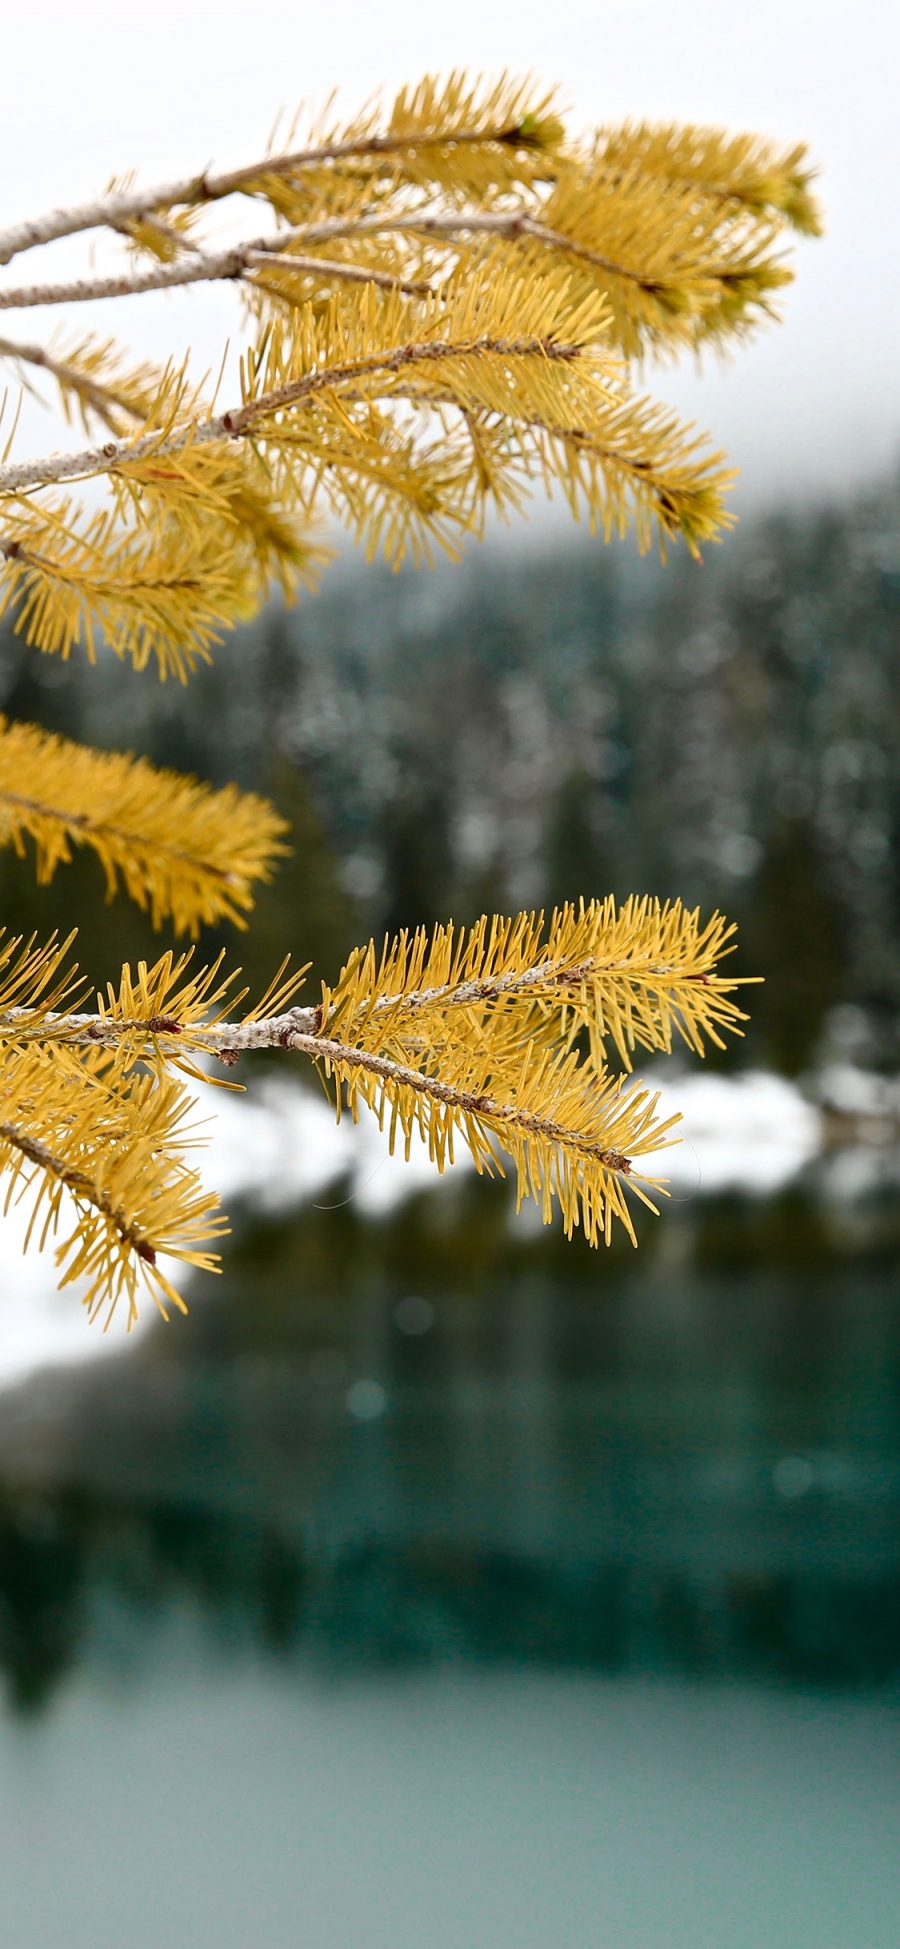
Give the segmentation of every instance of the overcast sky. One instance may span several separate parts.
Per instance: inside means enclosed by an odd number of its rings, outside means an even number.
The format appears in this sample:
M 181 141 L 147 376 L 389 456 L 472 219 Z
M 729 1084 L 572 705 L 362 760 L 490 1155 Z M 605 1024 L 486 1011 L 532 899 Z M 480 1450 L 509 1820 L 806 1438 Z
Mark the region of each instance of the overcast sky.
M 896 347 L 899 310 L 897 82 L 900 28 L 885 0 L 748 0 L 637 0 L 634 5 L 535 0 L 459 0 L 430 9 L 423 0 L 333 0 L 331 6 L 219 0 L 214 8 L 161 0 L 142 10 L 108 0 L 81 0 L 77 7 L 20 6 L 9 29 L 1 136 L 0 220 L 7 221 L 91 194 L 114 173 L 133 167 L 148 181 L 212 163 L 227 167 L 260 153 L 278 110 L 320 104 L 336 82 L 350 113 L 375 90 L 460 64 L 492 75 L 504 68 L 559 84 L 578 128 L 629 115 L 702 121 L 809 143 L 820 166 L 828 236 L 797 249 L 797 282 L 784 301 L 784 320 L 726 364 L 653 374 L 654 390 L 713 433 L 742 471 L 737 504 L 749 507 L 777 491 L 835 493 L 900 461 L 900 388 Z M 96 309 L 89 322 L 157 354 L 192 339 L 204 361 L 215 358 L 225 294 L 197 291 Z M 75 247 L 62 243 L 30 258 L 45 276 L 75 265 Z M 35 335 L 35 314 L 8 314 L 3 329 Z M 30 413 L 23 432 L 31 449 L 42 432 Z

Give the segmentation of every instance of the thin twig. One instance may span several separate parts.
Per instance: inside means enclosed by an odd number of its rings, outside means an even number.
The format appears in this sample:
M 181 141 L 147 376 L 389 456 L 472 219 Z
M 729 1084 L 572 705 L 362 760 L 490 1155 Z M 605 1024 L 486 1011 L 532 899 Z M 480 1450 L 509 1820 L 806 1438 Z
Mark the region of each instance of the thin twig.
M 633 476 L 638 487 L 645 486 L 649 493 L 660 499 L 673 491 L 686 492 L 682 482 L 669 483 L 645 460 L 637 458 L 594 433 L 578 427 L 557 426 L 539 416 L 516 415 L 516 427 L 523 431 L 532 431 L 563 442 L 575 449 Z M 429 392 L 426 398 L 412 389 L 392 388 L 391 398 L 416 406 L 453 408 L 470 420 L 472 413 L 452 393 Z M 737 469 L 720 473 L 719 484 L 724 488 L 737 478 Z M 636 402 L 626 397 L 613 400 L 612 411 L 616 413 Z M 727 525 L 733 525 L 735 518 L 724 509 L 719 518 Z M 706 459 L 710 469 L 722 456 L 711 452 Z M 348 401 L 359 403 L 365 395 L 344 394 Z M 692 450 L 689 446 L 683 455 L 675 454 L 675 459 L 689 457 Z M 483 416 L 497 418 L 487 408 Z M 697 439 L 692 446 L 700 446 Z
M 98 381 L 36 344 L 26 344 L 0 337 L 0 355 L 45 370 L 61 384 L 79 395 L 113 431 L 118 431 L 112 420 L 109 410 L 112 406 L 135 420 L 142 417 L 140 410 L 116 389 Z
M 256 267 L 272 266 L 305 274 L 358 282 L 370 282 L 413 295 L 427 294 L 431 287 L 423 280 L 406 280 L 381 270 L 313 256 L 295 257 L 288 253 L 291 243 L 307 239 L 309 226 L 301 226 L 249 240 L 216 252 L 203 252 L 193 245 L 189 257 L 171 263 L 156 263 L 144 269 L 130 268 L 105 276 L 0 289 L 0 310 L 25 309 L 120 298 L 207 282 L 239 280 Z
M 503 1105 L 488 1096 L 467 1090 L 393 1061 L 387 1057 L 328 1038 L 294 1031 L 285 1045 L 302 1052 L 338 1071 L 361 1069 L 400 1089 L 405 1089 L 458 1110 L 465 1116 L 538 1136 L 563 1148 L 577 1150 L 580 1156 L 589 1157 L 615 1173 L 628 1176 L 632 1168 L 630 1159 L 622 1153 L 607 1149 L 549 1118 L 515 1105 Z
M 370 266 L 349 264 L 331 259 L 304 255 L 294 255 L 282 250 L 252 248 L 244 246 L 247 263 L 255 268 L 271 267 L 305 275 L 364 283 L 372 283 L 380 288 L 414 296 L 428 296 L 433 294 L 433 286 L 426 280 L 410 280 Z
M 655 277 L 633 266 L 626 265 L 544 223 L 526 207 L 498 211 L 460 210 L 452 212 L 427 212 L 400 216 L 375 214 L 369 217 L 349 216 L 323 219 L 298 231 L 299 240 L 311 245 L 355 236 L 407 235 L 454 239 L 457 235 L 491 234 L 515 240 L 528 236 L 552 249 L 578 259 L 652 294 L 666 288 L 672 279 Z M 728 283 L 742 275 L 742 270 L 715 263 L 699 264 L 689 264 L 690 276 Z

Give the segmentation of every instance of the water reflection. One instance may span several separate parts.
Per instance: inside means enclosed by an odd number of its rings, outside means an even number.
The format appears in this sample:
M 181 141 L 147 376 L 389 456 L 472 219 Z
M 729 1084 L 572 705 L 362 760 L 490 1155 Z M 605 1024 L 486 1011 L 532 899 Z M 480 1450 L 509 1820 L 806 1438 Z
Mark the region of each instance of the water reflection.
M 0 1447 L 0 1657 L 12 1708 L 34 1713 L 75 1669 L 141 1672 L 174 1617 L 188 1614 L 211 1646 L 243 1647 L 323 1675 L 466 1665 L 604 1674 L 673 1674 L 819 1688 L 883 1686 L 900 1666 L 900 1445 L 897 1412 L 900 1301 L 894 1269 L 895 1210 L 876 1201 L 841 1220 L 809 1190 L 764 1206 L 729 1198 L 673 1215 L 648 1250 L 602 1262 L 553 1238 L 511 1238 L 497 1192 L 468 1181 L 423 1197 L 373 1227 L 347 1207 L 247 1227 L 224 1294 L 197 1301 L 188 1326 L 157 1331 L 122 1359 L 40 1380 L 6 1400 Z

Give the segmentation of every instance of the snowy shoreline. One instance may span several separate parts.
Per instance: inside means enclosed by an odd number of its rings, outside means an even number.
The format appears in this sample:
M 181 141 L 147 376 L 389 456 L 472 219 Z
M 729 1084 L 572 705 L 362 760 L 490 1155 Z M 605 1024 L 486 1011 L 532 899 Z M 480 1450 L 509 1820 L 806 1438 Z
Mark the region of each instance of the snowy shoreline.
M 889 1160 L 894 1164 L 900 1119 L 900 1083 L 843 1066 L 820 1075 L 809 1095 L 772 1073 L 752 1072 L 733 1077 L 694 1072 L 660 1078 L 664 1109 L 681 1110 L 680 1144 L 644 1161 L 647 1173 L 667 1177 L 673 1194 L 682 1201 L 731 1189 L 762 1196 L 776 1192 L 843 1138 L 851 1143 L 829 1158 L 829 1195 L 851 1201 L 878 1183 Z M 220 1190 L 226 1208 L 237 1199 L 261 1212 L 285 1211 L 305 1200 L 324 1205 L 352 1199 L 358 1212 L 378 1218 L 436 1179 L 424 1146 L 415 1146 L 409 1163 L 389 1155 L 386 1139 L 370 1116 L 355 1127 L 347 1117 L 338 1125 L 327 1102 L 296 1082 L 270 1077 L 246 1097 L 211 1091 L 200 1112 L 209 1116 L 210 1141 L 204 1164 L 204 1177 Z M 26 1218 L 13 1209 L 0 1223 L 3 1326 L 0 1335 L 0 1386 L 19 1382 L 49 1366 L 76 1364 L 122 1351 L 123 1332 L 88 1330 L 74 1287 L 61 1294 L 54 1288 L 50 1255 L 22 1254 Z M 155 1310 L 145 1307 L 136 1334 L 154 1324 Z M 464 1154 L 454 1169 L 472 1169 Z

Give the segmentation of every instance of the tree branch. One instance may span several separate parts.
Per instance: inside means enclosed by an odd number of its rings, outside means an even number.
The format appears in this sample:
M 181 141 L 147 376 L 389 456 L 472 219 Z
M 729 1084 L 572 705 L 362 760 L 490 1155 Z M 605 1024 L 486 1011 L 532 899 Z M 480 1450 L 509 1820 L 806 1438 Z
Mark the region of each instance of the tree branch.
M 446 131 L 401 136 L 373 135 L 303 149 L 277 157 L 268 156 L 237 169 L 217 175 L 205 171 L 151 188 L 109 193 L 85 204 L 54 210 L 37 219 L 26 220 L 0 233 L 0 264 L 5 264 L 23 250 L 99 227 L 122 228 L 130 221 L 171 207 L 193 207 L 219 200 L 265 178 L 284 176 L 318 164 L 369 156 L 388 156 L 428 148 L 501 143 L 514 146 L 518 135 L 523 148 L 534 146 L 518 128 L 507 125 L 487 129 Z
M 619 1175 L 630 1176 L 632 1168 L 631 1160 L 624 1154 L 589 1141 L 579 1131 L 569 1129 L 552 1119 L 514 1105 L 503 1105 L 486 1095 L 475 1093 L 395 1062 L 384 1056 L 325 1037 L 292 1031 L 284 1045 L 301 1051 L 337 1070 L 361 1069 L 380 1078 L 397 1089 L 409 1089 L 414 1093 L 457 1109 L 464 1115 L 522 1131 L 567 1149 L 576 1149 L 580 1155 Z
M 33 1008 L 13 1006 L 0 1010 L 0 1036 L 31 1030 L 33 1036 L 63 1039 L 70 1046 L 118 1048 L 126 1039 L 142 1033 L 168 1055 L 182 1055 L 186 1047 L 233 1061 L 246 1052 L 310 1045 L 307 1054 L 325 1046 L 321 1006 L 296 1007 L 273 1017 L 190 1026 L 188 1042 L 182 1041 L 182 1026 L 174 1016 L 121 1018 L 85 1012 L 68 1014 L 51 1011 L 36 1017 Z M 756 981 L 756 977 L 729 977 L 725 982 L 705 972 L 689 974 L 674 965 L 658 963 L 637 969 L 625 959 L 603 961 L 593 956 L 573 963 L 564 958 L 523 969 L 447 985 L 380 995 L 366 1007 L 366 1019 L 401 1011 L 409 1017 L 426 1008 L 465 1008 L 509 996 L 528 997 L 539 990 L 551 988 L 555 1005 L 562 1007 L 590 981 L 620 979 L 655 987 L 673 979 L 730 989 Z
M 36 487 L 111 470 L 115 466 L 152 455 L 161 457 L 191 447 L 242 437 L 251 430 L 255 422 L 324 391 L 329 391 L 370 376 L 390 375 L 412 366 L 426 365 L 450 358 L 492 353 L 511 360 L 539 354 L 550 362 L 571 362 L 581 355 L 582 348 L 536 337 L 496 339 L 487 335 L 463 340 L 404 344 L 377 354 L 307 374 L 272 393 L 264 394 L 199 424 L 192 422 L 168 434 L 153 432 L 132 441 L 112 440 L 99 447 L 0 466 L 0 494 L 20 494 Z
M 103 277 L 19 286 L 0 291 L 0 310 L 25 309 L 119 298 L 202 283 L 242 279 L 252 269 L 272 266 L 305 274 L 356 282 L 372 282 L 383 288 L 418 296 L 427 294 L 431 287 L 423 280 L 406 280 L 383 271 L 312 256 L 289 256 L 288 245 L 307 239 L 308 225 L 265 235 L 211 254 L 192 246 L 190 255 L 174 263 L 154 264 L 144 270 L 132 268 Z
M 187 239 L 191 257 L 175 263 L 153 265 L 144 271 L 131 270 L 105 277 L 0 289 L 0 310 L 94 301 L 180 287 L 198 282 L 237 279 L 246 273 L 261 253 L 271 262 L 293 242 L 315 244 L 360 236 L 399 235 L 445 238 L 484 233 L 515 240 L 527 237 L 650 292 L 658 291 L 661 281 L 622 264 L 548 226 L 522 207 L 502 212 L 464 211 L 403 216 L 384 215 L 339 217 L 280 231 L 213 253 L 205 253 Z M 306 263 L 310 272 L 379 283 L 417 294 L 430 287 L 419 282 L 405 282 L 382 272 L 311 258 Z M 720 268 L 701 269 L 700 276 L 723 276 Z M 289 260 L 290 268 L 305 269 L 303 259 Z
M 135 831 L 100 816 L 66 810 L 21 794 L 0 788 L 0 806 L 10 807 L 14 814 L 20 812 L 64 827 L 89 841 L 108 837 L 133 846 L 139 836 Z M 154 835 L 153 848 L 155 854 L 228 885 L 238 885 L 240 876 L 211 862 L 207 858 L 193 854 Z M 45 567 L 40 558 L 17 550 L 17 558 Z M 10 549 L 0 537 L 0 554 L 9 554 Z M 8 1018 L 0 1012 L 0 1027 Z
M 599 971 L 595 958 L 572 965 L 563 960 L 543 963 L 536 967 L 448 986 L 418 990 L 402 996 L 387 994 L 377 997 L 370 1012 L 379 1016 L 400 1006 L 409 1013 L 434 1005 L 467 1007 L 508 994 L 526 993 L 538 987 L 553 983 L 559 1000 L 564 1001 L 563 986 L 576 987 Z M 170 1017 L 148 1021 L 142 1018 L 124 1020 L 90 1013 L 64 1014 L 49 1012 L 36 1020 L 32 1009 L 13 1007 L 0 1011 L 0 1033 L 33 1027 L 36 1034 L 61 1034 L 69 1045 L 117 1048 L 127 1037 L 142 1031 L 168 1054 L 182 1053 L 179 1023 Z M 322 1023 L 320 1007 L 305 1007 L 260 1020 L 216 1023 L 208 1029 L 191 1027 L 190 1047 L 215 1055 L 236 1057 L 248 1051 L 290 1047 L 293 1035 L 317 1035 Z

